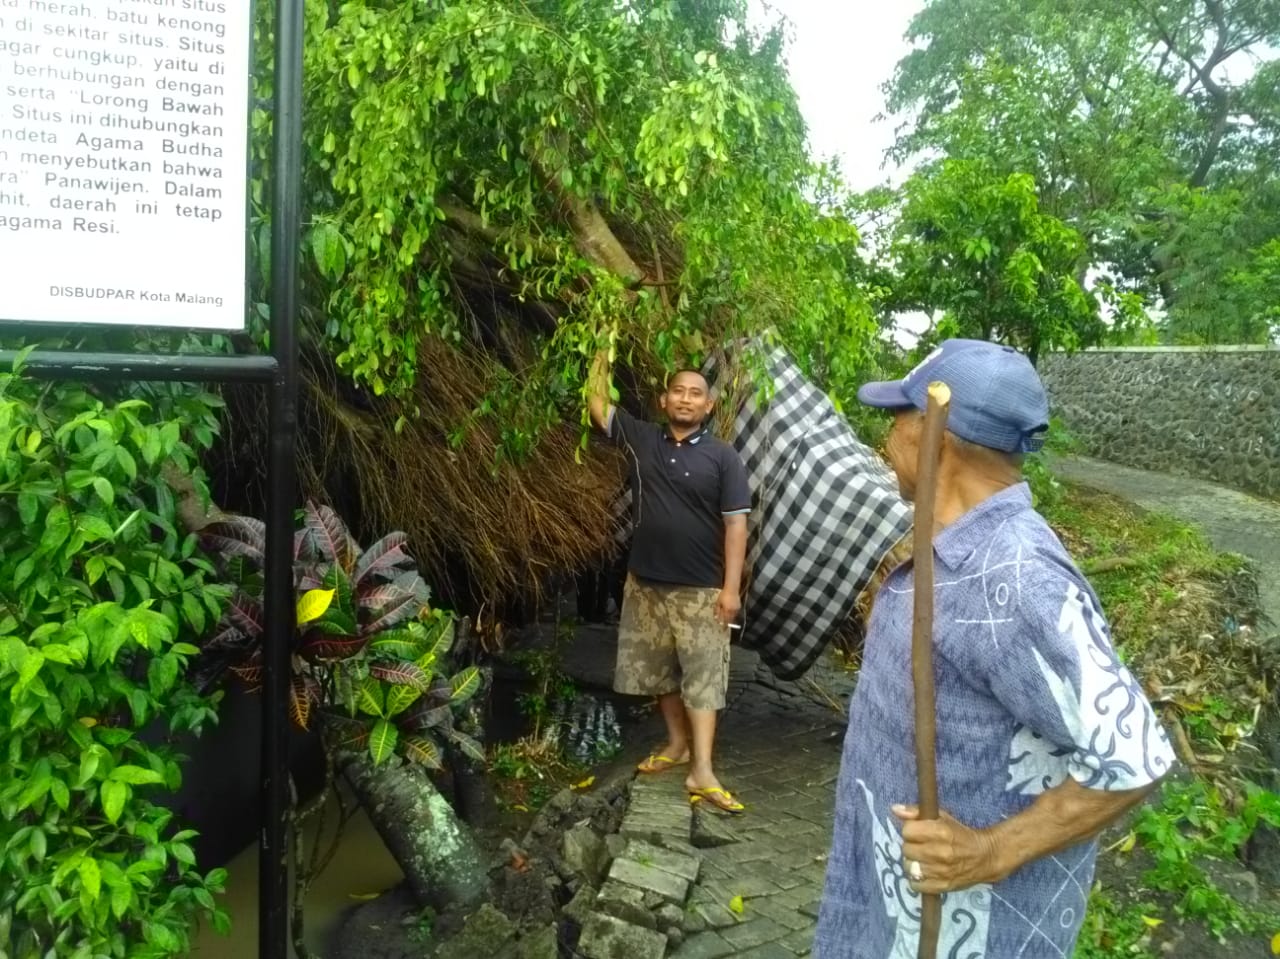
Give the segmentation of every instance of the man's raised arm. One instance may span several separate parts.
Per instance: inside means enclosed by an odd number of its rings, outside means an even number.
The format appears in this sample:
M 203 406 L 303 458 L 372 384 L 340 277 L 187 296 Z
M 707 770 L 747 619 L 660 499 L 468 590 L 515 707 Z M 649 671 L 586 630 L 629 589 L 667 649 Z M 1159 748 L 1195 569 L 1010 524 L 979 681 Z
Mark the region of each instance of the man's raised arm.
M 602 350 L 597 353 L 592 362 L 588 380 L 589 398 L 589 410 L 592 421 L 600 430 L 607 432 L 611 407 L 611 377 L 609 351 Z

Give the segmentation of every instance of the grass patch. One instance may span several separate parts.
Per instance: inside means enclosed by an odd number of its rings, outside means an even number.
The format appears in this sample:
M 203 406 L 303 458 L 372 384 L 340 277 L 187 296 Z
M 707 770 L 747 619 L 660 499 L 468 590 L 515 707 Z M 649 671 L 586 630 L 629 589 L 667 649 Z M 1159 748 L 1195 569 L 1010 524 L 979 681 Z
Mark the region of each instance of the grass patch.
M 1247 567 L 1244 557 L 1215 551 L 1198 528 L 1168 516 L 1146 512 L 1106 493 L 1062 484 L 1056 496 L 1042 506 L 1042 511 L 1096 590 L 1112 628 L 1114 641 L 1130 661 L 1139 658 L 1154 641 L 1219 631 L 1223 622 L 1223 599 L 1230 599 L 1232 581 Z
M 558 742 L 551 738 L 528 736 L 516 742 L 495 747 L 490 754 L 489 768 L 499 800 L 507 808 L 518 813 L 534 813 L 553 796 L 567 786 L 580 785 L 589 775 L 588 768 L 565 755 Z

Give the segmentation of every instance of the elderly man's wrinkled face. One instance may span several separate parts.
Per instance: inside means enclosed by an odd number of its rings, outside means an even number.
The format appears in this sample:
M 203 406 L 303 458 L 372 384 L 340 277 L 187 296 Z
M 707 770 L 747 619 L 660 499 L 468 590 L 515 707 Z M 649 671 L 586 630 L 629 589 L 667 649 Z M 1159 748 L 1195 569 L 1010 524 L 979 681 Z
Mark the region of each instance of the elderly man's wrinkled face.
M 897 412 L 885 445 L 886 456 L 898 479 L 901 496 L 909 502 L 914 500 L 916 488 L 919 444 L 923 425 L 923 415 L 917 410 L 906 410 Z

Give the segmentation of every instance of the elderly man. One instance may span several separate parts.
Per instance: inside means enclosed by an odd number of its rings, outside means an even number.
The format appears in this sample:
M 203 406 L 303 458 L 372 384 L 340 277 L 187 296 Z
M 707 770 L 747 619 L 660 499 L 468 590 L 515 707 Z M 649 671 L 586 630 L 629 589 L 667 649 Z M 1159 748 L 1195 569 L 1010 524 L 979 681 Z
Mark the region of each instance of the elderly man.
M 914 497 L 918 448 L 928 383 L 941 380 L 952 389 L 950 415 L 939 466 L 935 537 L 935 657 L 940 820 L 925 822 L 917 817 L 911 672 L 912 572 L 910 561 L 889 574 L 878 595 L 870 619 L 862 669 L 852 703 L 837 793 L 835 827 L 814 953 L 820 959 L 915 959 L 919 939 L 920 893 L 944 894 L 939 959 L 1061 959 L 1071 955 L 1086 909 L 1100 831 L 1142 801 L 1174 761 L 1168 739 L 1137 682 L 1116 656 L 1097 597 L 1043 518 L 1035 511 L 1020 472 L 1021 455 L 1040 449 L 1048 421 L 1047 397 L 1032 364 L 1011 348 L 979 341 L 947 340 L 902 381 L 868 384 L 859 391 L 861 402 L 896 413 L 886 450 L 905 499 Z
M 714 436 L 706 425 L 715 404 L 708 382 L 699 371 L 683 370 L 672 375 L 659 402 L 668 422 L 664 425 L 645 422 L 612 405 L 608 356 L 602 352 L 592 364 L 590 412 L 594 423 L 629 455 L 635 524 L 619 627 L 615 689 L 626 694 L 656 696 L 667 728 L 667 742 L 639 765 L 639 773 L 653 774 L 688 765 L 685 786 L 688 794 L 731 814 L 743 813 L 745 806 L 721 785 L 712 767 L 717 713 L 726 703 L 730 655 L 729 628 L 739 614 L 751 497 L 745 468 L 733 447 Z

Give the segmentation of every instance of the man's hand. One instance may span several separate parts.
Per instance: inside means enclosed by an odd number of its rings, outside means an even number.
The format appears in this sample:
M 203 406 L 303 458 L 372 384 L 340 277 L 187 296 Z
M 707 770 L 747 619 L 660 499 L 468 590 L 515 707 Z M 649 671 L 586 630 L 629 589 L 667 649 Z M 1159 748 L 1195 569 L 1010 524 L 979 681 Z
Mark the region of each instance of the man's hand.
M 938 820 L 920 820 L 917 806 L 894 805 L 891 812 L 902 821 L 904 865 L 913 890 L 922 893 L 940 893 L 953 891 L 984 883 L 995 883 L 1004 878 L 999 862 L 997 845 L 989 831 L 970 828 L 942 811 Z
M 741 600 L 736 590 L 722 589 L 715 603 L 715 616 L 718 622 L 727 627 L 731 623 L 735 621 L 741 609 Z

